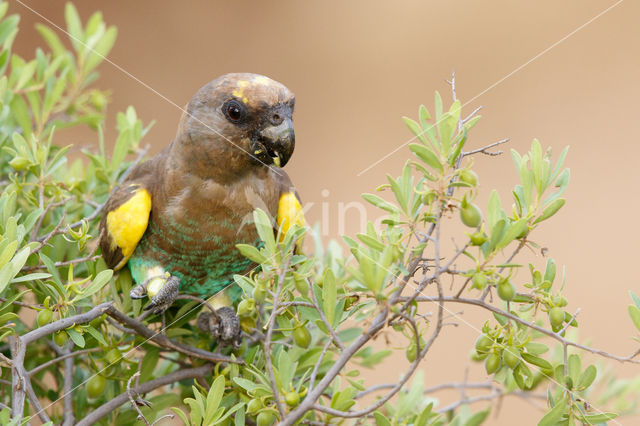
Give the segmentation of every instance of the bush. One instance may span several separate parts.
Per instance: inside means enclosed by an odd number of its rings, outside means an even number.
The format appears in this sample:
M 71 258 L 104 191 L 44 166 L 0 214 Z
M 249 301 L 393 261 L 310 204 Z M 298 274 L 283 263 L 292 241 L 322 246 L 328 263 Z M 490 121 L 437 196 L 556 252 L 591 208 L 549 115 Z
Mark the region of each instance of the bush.
M 0 217 L 0 324 L 2 379 L 0 423 L 17 425 L 38 415 L 42 422 L 82 425 L 152 423 L 167 416 L 168 408 L 186 424 L 315 424 L 361 421 L 378 424 L 477 425 L 487 419 L 489 408 L 473 412 L 470 404 L 509 396 L 547 399 L 549 406 L 539 424 L 602 423 L 617 416 L 604 410 L 608 406 L 624 413 L 634 410 L 640 382 L 617 380 L 599 366 L 583 365 L 582 354 L 591 353 L 622 362 L 635 362 L 634 355 L 622 358 L 587 346 L 566 335 L 579 324 L 562 292 L 564 280 L 551 258 L 543 268 L 516 263 L 523 247 L 539 248 L 531 236 L 566 203 L 562 196 L 569 182 L 569 170 L 562 167 L 567 148 L 556 159 L 535 140 L 526 155 L 510 151 L 522 182 L 514 186 L 512 211 L 507 214 L 495 189 L 485 209 L 477 205 L 478 181 L 471 159 L 474 155 L 493 154 L 494 144 L 467 151 L 469 133 L 480 118 L 474 113 L 463 119 L 458 99 L 447 110 L 436 92 L 434 117 L 421 105 L 417 120 L 403 119 L 415 137 L 409 148 L 414 155 L 399 175 L 377 189 L 385 195 L 363 194 L 364 199 L 386 213 L 381 230 L 369 223 L 363 233 L 343 239 L 350 253 L 347 257 L 336 242 L 317 249 L 313 256 L 296 253 L 295 246 L 308 230 L 293 226 L 285 235 L 273 236 L 272 219 L 258 209 L 253 220 L 263 243 L 260 248 L 239 245 L 239 251 L 260 265 L 250 275 L 234 277 L 244 294 L 238 309 L 245 338 L 238 349 L 221 346 L 194 324 L 197 313 L 210 307 L 197 297 L 180 300 L 162 316 L 141 312 L 141 302 L 128 297 L 133 282 L 126 268 L 114 275 L 97 253 L 98 223 L 107 195 L 146 154 L 139 145 L 147 130 L 132 107 L 117 115 L 118 136 L 112 152 L 107 153 L 102 133 L 107 92 L 91 87 L 97 78 L 96 68 L 115 42 L 116 32 L 95 12 L 84 26 L 71 3 L 64 10 L 72 48 L 68 49 L 51 28 L 37 26 L 47 46 L 28 61 L 10 52 L 20 18 L 6 15 L 8 4 L 0 2 L 0 148 Z M 477 341 L 458 344 L 473 350 L 472 359 L 483 363 L 490 380 L 474 387 L 489 392 L 442 406 L 427 396 L 446 386 L 464 388 L 467 382 L 428 387 L 417 369 L 444 329 L 444 319 L 458 303 L 482 308 L 487 320 Z M 371 342 L 382 333 L 404 336 L 407 365 L 396 383 L 381 386 L 364 382 L 360 370 L 380 366 L 393 349 L 376 349 Z M 97 147 L 73 153 L 59 142 L 62 128 L 87 125 L 96 131 Z M 440 244 L 451 237 L 443 224 L 452 219 L 469 226 L 469 233 L 454 251 L 448 254 Z M 640 300 L 634 295 L 628 312 L 640 330 Z M 531 278 L 516 280 L 516 270 L 527 270 Z M 377 395 L 373 403 L 362 404 L 362 397 Z M 151 392 L 169 386 L 167 393 Z

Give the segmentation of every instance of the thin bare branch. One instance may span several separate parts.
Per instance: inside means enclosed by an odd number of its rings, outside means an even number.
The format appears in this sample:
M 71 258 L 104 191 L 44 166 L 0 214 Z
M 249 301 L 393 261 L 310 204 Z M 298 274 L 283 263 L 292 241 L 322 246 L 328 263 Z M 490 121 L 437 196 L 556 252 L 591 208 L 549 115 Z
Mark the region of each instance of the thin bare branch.
M 131 391 L 137 394 L 144 394 L 166 385 L 180 381 L 210 374 L 215 364 L 208 363 L 200 367 L 188 369 L 181 369 L 167 375 L 144 383 L 131 388 Z M 76 426 L 89 426 L 94 424 L 117 408 L 126 403 L 129 399 L 128 391 L 126 391 L 99 407 L 77 423 Z
M 491 156 L 495 156 L 499 155 L 503 153 L 501 150 L 497 151 L 490 151 L 488 150 L 494 147 L 506 143 L 511 139 L 506 138 L 490 144 L 484 147 L 470 151 L 461 152 L 461 156 L 464 157 L 480 153 Z

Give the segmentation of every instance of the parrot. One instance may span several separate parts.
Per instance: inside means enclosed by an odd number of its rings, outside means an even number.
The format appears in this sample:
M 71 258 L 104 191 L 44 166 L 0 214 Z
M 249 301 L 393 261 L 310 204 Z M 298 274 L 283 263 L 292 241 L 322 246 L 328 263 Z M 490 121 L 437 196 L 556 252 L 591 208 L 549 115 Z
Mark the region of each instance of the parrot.
M 259 244 L 258 234 L 253 224 L 253 211 L 259 207 L 274 218 L 274 233 L 280 228 L 285 233 L 294 223 L 304 227 L 304 216 L 299 196 L 288 175 L 282 168 L 288 163 L 294 151 L 295 137 L 292 120 L 295 103 L 294 94 L 282 84 L 263 75 L 247 73 L 230 73 L 213 80 L 198 90 L 188 103 L 180 119 L 175 137 L 160 153 L 134 167 L 124 181 L 111 192 L 105 204 L 100 224 L 100 248 L 107 266 L 116 271 L 128 266 L 135 284 L 129 295 L 134 299 L 149 298 L 149 303 L 144 309 L 159 312 L 166 310 L 181 293 L 206 298 L 216 296 L 220 305 L 229 306 L 239 299 L 242 290 L 234 282 L 233 275 L 249 273 L 256 265 L 237 250 L 236 244 Z

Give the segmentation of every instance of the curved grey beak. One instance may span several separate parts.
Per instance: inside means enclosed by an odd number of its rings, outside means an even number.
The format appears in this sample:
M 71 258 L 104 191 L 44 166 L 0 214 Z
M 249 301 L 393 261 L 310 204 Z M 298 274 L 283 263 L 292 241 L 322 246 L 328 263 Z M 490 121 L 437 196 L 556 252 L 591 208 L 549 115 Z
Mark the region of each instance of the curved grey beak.
M 291 118 L 285 117 L 279 124 L 266 127 L 260 131 L 259 136 L 261 141 L 267 150 L 268 154 L 272 161 L 272 163 L 278 167 L 284 167 L 289 160 L 293 152 L 295 144 L 295 134 Z

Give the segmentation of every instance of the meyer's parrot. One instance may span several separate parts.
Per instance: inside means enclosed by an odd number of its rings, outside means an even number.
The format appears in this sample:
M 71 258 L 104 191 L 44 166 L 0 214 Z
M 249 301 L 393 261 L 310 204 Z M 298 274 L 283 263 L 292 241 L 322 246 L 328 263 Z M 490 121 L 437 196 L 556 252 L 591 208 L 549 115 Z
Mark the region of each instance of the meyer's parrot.
M 151 297 L 147 308 L 159 312 L 170 306 L 180 292 L 205 298 L 222 293 L 228 304 L 239 298 L 240 288 L 232 285 L 234 274 L 245 274 L 255 267 L 250 260 L 241 255 L 235 246 L 240 243 L 257 244 L 259 240 L 253 223 L 253 211 L 259 207 L 275 218 L 274 228 L 282 227 L 285 232 L 292 223 L 304 224 L 301 204 L 289 177 L 281 168 L 287 164 L 294 150 L 295 139 L 292 121 L 295 100 L 293 95 L 284 85 L 264 76 L 245 73 L 235 73 L 222 76 L 201 87 L 189 102 L 179 124 L 175 138 L 163 151 L 133 169 L 124 182 L 112 192 L 106 203 L 100 226 L 101 232 L 100 246 L 107 265 L 115 270 L 128 266 L 136 285 L 130 293 L 132 298 Z

